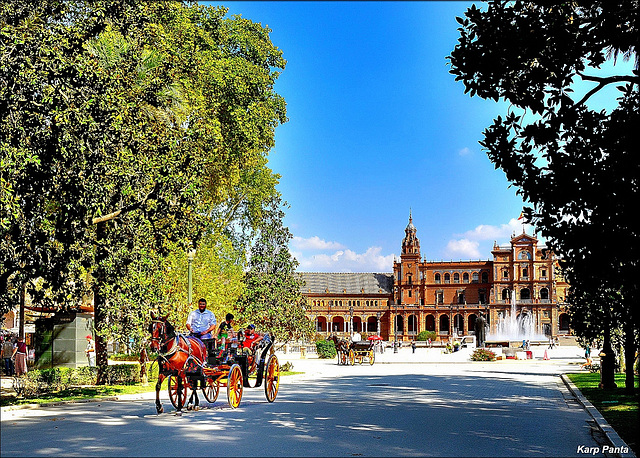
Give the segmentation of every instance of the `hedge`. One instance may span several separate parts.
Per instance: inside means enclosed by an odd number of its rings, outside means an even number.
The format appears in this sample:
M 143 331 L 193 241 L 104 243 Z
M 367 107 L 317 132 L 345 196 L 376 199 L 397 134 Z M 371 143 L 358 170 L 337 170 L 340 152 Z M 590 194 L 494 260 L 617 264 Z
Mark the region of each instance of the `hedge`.
M 330 359 L 336 357 L 337 353 L 333 340 L 320 340 L 316 342 L 316 347 L 317 353 L 319 358 L 324 359 Z
M 73 368 L 57 367 L 48 369 L 32 370 L 25 375 L 21 377 L 22 393 L 24 397 L 35 397 L 42 394 L 65 390 L 73 386 L 96 385 L 97 367 L 85 367 Z M 107 366 L 105 374 L 105 385 L 123 385 L 140 383 L 140 364 L 120 364 Z M 158 365 L 148 362 L 147 367 L 148 381 L 157 380 L 158 374 Z

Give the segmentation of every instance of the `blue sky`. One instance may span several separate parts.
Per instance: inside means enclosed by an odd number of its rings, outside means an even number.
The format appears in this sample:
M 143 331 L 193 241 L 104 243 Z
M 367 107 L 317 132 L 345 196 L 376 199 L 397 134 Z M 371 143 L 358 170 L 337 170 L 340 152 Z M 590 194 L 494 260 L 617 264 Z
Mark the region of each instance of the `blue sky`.
M 500 170 L 496 170 L 478 144 L 484 130 L 496 115 L 506 111 L 506 105 L 465 96 L 463 85 L 449 74 L 446 58 L 458 39 L 456 16 L 462 16 L 470 2 L 286 2 L 228 2 L 229 14 L 239 14 L 272 29 L 271 41 L 283 51 L 287 64 L 276 85 L 276 91 L 286 99 L 289 121 L 276 130 L 276 146 L 269 155 L 270 168 L 283 176 L 278 188 L 291 206 L 284 221 L 294 235 L 291 248 L 303 271 L 366 272 L 391 272 L 394 255 L 398 256 L 411 208 L 423 257 L 429 260 L 488 259 L 493 242 L 508 243 L 512 231 L 523 232 L 517 219 L 524 204 Z

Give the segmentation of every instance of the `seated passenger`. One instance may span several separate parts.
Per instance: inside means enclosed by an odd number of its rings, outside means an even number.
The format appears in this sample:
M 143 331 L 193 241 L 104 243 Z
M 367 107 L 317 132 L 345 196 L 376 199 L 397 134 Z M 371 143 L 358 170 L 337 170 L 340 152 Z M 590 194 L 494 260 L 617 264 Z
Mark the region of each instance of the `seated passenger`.
M 255 331 L 255 325 L 249 324 L 244 332 L 243 348 L 247 348 L 252 349 L 263 339 L 263 336 L 259 334 Z

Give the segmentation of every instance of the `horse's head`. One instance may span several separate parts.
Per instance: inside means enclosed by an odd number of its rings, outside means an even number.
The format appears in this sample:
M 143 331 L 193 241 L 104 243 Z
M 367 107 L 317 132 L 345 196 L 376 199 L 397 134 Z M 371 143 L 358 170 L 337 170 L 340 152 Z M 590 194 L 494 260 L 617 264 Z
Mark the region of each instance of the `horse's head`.
M 160 350 L 161 346 L 165 344 L 167 340 L 173 338 L 175 329 L 167 320 L 167 315 L 160 317 L 152 316 L 152 321 L 149 327 L 149 332 L 151 333 L 150 346 L 151 349 L 156 352 Z

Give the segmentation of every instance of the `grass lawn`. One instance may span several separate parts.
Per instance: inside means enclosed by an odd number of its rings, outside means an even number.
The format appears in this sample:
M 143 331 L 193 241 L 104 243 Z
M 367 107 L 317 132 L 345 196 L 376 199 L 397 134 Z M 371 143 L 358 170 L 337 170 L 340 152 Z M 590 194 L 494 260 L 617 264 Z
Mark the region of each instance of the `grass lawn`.
M 34 398 L 19 398 L 14 395 L 3 396 L 0 400 L 0 407 L 13 405 L 32 404 L 44 404 L 65 401 L 99 398 L 118 396 L 128 394 L 135 394 L 155 391 L 156 380 L 149 382 L 148 386 L 142 386 L 141 384 L 125 385 L 97 386 L 91 386 L 73 387 L 69 389 L 61 391 L 44 394 Z M 302 372 L 284 371 L 279 375 L 283 376 L 301 374 Z M 166 391 L 166 379 L 160 389 Z
M 638 440 L 640 432 L 639 412 L 638 408 L 640 396 L 638 392 L 639 385 L 638 376 L 635 377 L 635 386 L 636 390 L 634 395 L 625 394 L 624 374 L 616 374 L 615 379 L 618 388 L 608 392 L 597 387 L 601 379 L 599 373 L 568 373 L 568 377 L 603 416 L 606 420 L 638 456 L 640 450 Z

